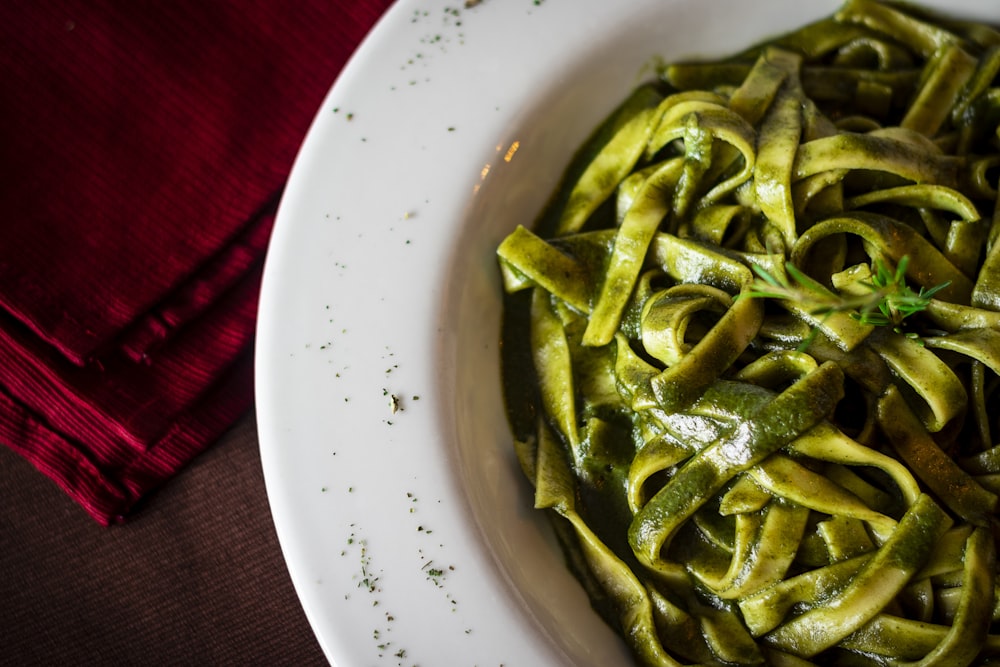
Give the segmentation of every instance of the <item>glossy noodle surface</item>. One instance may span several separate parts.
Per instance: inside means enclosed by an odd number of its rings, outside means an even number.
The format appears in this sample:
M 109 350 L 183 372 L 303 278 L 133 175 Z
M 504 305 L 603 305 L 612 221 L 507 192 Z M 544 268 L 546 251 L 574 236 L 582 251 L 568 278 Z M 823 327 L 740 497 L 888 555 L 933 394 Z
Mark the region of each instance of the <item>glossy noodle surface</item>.
M 835 15 L 721 61 L 672 64 L 623 102 L 576 155 L 561 188 L 536 224 L 517 227 L 497 249 L 506 292 L 503 337 L 504 383 L 517 456 L 534 489 L 534 506 L 550 515 L 570 565 L 601 614 L 618 630 L 642 665 L 968 665 L 1000 660 L 1000 604 L 995 547 L 1000 473 L 1000 33 L 992 27 L 925 14 L 911 7 L 862 0 L 847 2 Z

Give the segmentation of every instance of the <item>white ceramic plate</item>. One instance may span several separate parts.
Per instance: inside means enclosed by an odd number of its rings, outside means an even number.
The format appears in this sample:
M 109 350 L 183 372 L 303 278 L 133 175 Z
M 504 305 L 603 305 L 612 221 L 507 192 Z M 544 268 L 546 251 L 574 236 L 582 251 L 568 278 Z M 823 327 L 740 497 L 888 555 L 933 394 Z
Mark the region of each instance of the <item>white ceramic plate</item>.
M 258 423 L 265 478 L 276 527 L 297 592 L 328 659 L 338 665 L 506 666 L 628 664 L 625 648 L 595 615 L 566 568 L 545 523 L 532 512 L 530 494 L 512 455 L 499 386 L 500 289 L 494 249 L 517 223 L 532 223 L 577 145 L 659 60 L 726 54 L 835 10 L 836 0 L 625 0 L 486 0 L 468 8 L 458 0 L 402 0 L 389 11 L 357 52 L 319 111 L 292 173 L 269 252 L 261 304 L 257 354 Z M 938 1 L 952 12 L 999 19 L 994 0 Z

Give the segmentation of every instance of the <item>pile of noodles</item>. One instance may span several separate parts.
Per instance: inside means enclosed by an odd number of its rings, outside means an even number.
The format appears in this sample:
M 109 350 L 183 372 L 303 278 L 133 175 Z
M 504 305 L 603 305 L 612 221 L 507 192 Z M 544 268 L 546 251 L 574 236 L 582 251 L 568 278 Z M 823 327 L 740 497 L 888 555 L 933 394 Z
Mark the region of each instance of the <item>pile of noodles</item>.
M 504 380 L 519 461 L 535 488 L 535 506 L 552 512 L 570 563 L 597 607 L 645 665 L 983 664 L 1000 651 L 995 530 L 1000 479 L 1000 210 L 1000 32 L 982 25 L 927 16 L 909 7 L 851 0 L 836 15 L 724 61 L 666 66 L 660 80 L 636 90 L 594 135 L 569 168 L 564 187 L 534 228 L 518 227 L 497 249 L 505 285 Z M 938 288 L 911 316 L 883 327 L 847 307 L 818 309 L 815 302 L 851 304 L 875 291 L 878 271 L 897 276 L 914 293 Z M 763 298 L 755 291 L 763 275 L 800 290 L 802 298 Z

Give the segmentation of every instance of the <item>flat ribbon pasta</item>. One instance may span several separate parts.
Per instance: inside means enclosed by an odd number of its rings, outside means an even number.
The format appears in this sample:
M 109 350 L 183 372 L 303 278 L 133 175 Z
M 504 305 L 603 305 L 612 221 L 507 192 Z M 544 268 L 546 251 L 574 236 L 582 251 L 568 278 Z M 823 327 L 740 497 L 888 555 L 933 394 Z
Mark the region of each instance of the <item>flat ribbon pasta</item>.
M 1000 34 L 990 26 L 943 19 L 874 0 L 848 0 L 836 14 L 718 62 L 673 63 L 622 103 L 579 152 L 558 192 L 533 229 L 518 226 L 497 248 L 505 299 L 503 378 L 517 455 L 534 489 L 534 506 L 551 514 L 568 562 L 599 612 L 618 631 L 642 665 L 967 665 L 1000 660 L 1000 581 L 995 548 L 1000 476 Z

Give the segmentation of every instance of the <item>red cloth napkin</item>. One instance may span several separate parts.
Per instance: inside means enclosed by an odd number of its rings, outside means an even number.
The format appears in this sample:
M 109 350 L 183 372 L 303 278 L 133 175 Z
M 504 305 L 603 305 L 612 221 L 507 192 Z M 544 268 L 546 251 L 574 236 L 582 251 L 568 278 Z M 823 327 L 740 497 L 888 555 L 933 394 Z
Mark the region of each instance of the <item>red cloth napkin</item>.
M 266 0 L 239 2 L 111 0 L 14 0 L 0 3 L 0 170 L 0 210 L 4 217 L 0 257 L 0 441 L 18 451 L 59 484 L 96 519 L 105 524 L 122 519 L 138 501 L 206 447 L 252 405 L 251 349 L 261 265 L 280 192 L 307 127 L 341 66 L 390 1 L 311 0 L 295 3 Z

